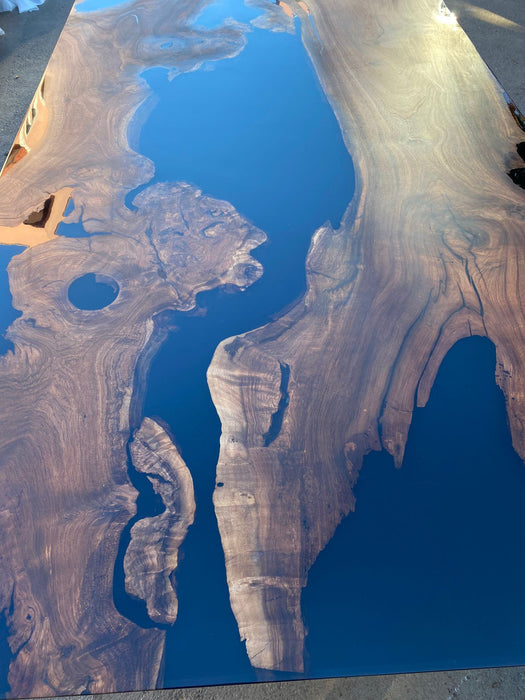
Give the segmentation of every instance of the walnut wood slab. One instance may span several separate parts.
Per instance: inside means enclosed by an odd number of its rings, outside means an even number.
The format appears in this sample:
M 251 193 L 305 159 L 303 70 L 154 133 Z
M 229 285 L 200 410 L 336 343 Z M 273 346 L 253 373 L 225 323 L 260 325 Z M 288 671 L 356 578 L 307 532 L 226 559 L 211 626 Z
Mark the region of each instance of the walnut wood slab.
M 165 429 L 151 418 L 145 418 L 139 429 L 135 431 L 130 447 L 131 459 L 136 470 L 146 475 L 152 484 L 154 490 L 161 498 L 165 510 L 158 515 L 140 519 L 131 527 L 130 542 L 124 555 L 125 587 L 130 595 L 145 601 L 149 618 L 158 624 L 173 624 L 177 618 L 178 600 L 170 578 L 177 567 L 179 549 L 194 518 L 195 504 L 191 474 Z
M 124 205 L 125 194 L 153 177 L 153 163 L 133 151 L 127 141 L 140 126 L 130 122 L 149 92 L 139 72 L 150 65 L 168 65 L 173 71 L 190 70 L 203 61 L 235 54 L 245 43 L 241 31 L 232 27 L 203 35 L 187 26 L 188 13 L 198 10 L 197 2 L 141 2 L 101 13 L 71 15 L 0 178 L 0 242 L 25 246 L 7 268 L 14 307 L 23 313 L 7 330 L 14 349 L 0 359 L 0 538 L 1 544 L 0 609 L 7 619 L 12 657 L 9 673 L 10 696 L 21 697 L 105 692 L 153 688 L 159 682 L 164 650 L 164 630 L 154 625 L 174 623 L 178 601 L 171 582 L 179 547 L 194 516 L 192 478 L 167 432 L 155 421 L 140 418 L 147 365 L 165 335 L 158 314 L 167 309 L 190 310 L 198 292 L 225 284 L 244 288 L 260 276 L 261 266 L 249 254 L 266 236 L 239 215 L 229 203 L 215 200 L 184 183 L 151 185 L 135 197 L 133 212 Z M 124 561 L 126 591 L 146 604 L 152 627 L 143 629 L 116 610 L 113 594 L 114 568 L 122 532 L 135 513 L 137 493 L 128 476 L 128 449 L 133 466 L 148 477 L 163 502 L 163 513 L 135 522 Z M 70 283 L 87 272 L 102 275 L 118 285 L 119 294 L 111 305 L 95 310 L 76 309 L 67 296 Z M 70 197 L 75 206 L 67 221 L 81 220 L 90 238 L 66 238 L 56 233 Z M 180 37 L 177 50 L 160 49 L 167 35 Z
M 126 449 L 144 387 L 134 381 L 139 360 L 142 372 L 161 333 L 153 318 L 165 308 L 191 309 L 197 291 L 228 282 L 242 287 L 249 283 L 244 271 L 248 267 L 252 281 L 254 263 L 248 252 L 263 240 L 262 234 L 242 220 L 229 204 L 206 198 L 187 185 L 161 185 L 146 189 L 135 201 L 138 208 L 119 232 L 79 239 L 58 238 L 28 249 L 10 262 L 9 271 L 14 306 L 24 311 L 7 332 L 16 349 L 0 359 L 0 385 L 3 399 L 0 411 L 0 474 L 2 551 L 1 606 L 7 617 L 13 658 L 8 676 L 12 695 L 20 697 L 147 688 L 156 686 L 163 651 L 164 631 L 141 628 L 118 613 L 113 602 L 113 572 L 122 529 L 135 513 L 136 492 L 128 478 Z M 194 516 L 191 477 L 167 434 L 152 421 L 145 421 L 129 447 L 136 469 L 163 481 L 163 514 L 137 522 L 132 529 L 129 556 L 125 559 L 126 590 L 146 601 L 153 622 L 172 623 L 177 613 L 175 592 L 168 589 L 169 577 L 177 561 L 176 550 Z M 68 300 L 69 282 L 90 271 L 116 281 L 120 288 L 118 298 L 104 309 L 89 311 L 75 308 Z M 206 238 L 213 225 L 218 236 Z M 165 235 L 175 227 L 180 235 Z
M 305 631 L 301 613 L 301 595 L 309 569 L 343 517 L 355 508 L 353 489 L 364 457 L 369 451 L 386 449 L 400 467 L 414 406 L 424 406 L 443 357 L 458 339 L 475 334 L 490 337 L 497 349 L 496 379 L 505 395 L 514 448 L 525 459 L 525 194 L 507 175 L 508 169 L 524 166 L 515 149 L 523 137 L 516 108 L 510 110 L 502 91 L 462 30 L 435 0 L 325 0 L 308 2 L 323 48 L 305 21 L 302 36 L 337 115 L 357 172 L 357 191 L 338 231 L 327 225 L 315 232 L 307 260 L 307 292 L 291 311 L 263 328 L 223 342 L 216 351 L 207 379 L 223 426 L 214 500 L 225 556 L 231 604 L 253 665 L 263 668 L 302 672 Z

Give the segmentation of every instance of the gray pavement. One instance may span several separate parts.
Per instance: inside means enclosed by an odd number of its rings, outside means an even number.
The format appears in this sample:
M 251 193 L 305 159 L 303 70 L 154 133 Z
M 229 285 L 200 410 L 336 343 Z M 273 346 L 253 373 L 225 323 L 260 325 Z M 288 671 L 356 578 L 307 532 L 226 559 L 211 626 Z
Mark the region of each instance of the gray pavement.
M 201 688 L 184 689 L 96 696 L 104 700 L 310 700 L 496 700 L 525 700 L 525 668 L 508 668 L 465 671 L 333 679 L 306 681 L 299 681 Z
M 294 700 L 413 700 L 525 700 L 525 667 L 319 680 L 157 691 L 98 696 L 104 700 L 276 700 L 283 698 Z M 48 0 L 37 12 L 23 15 L 0 13 L 0 25 L 7 33 L 0 40 L 0 160 L 7 154 L 47 63 L 72 4 L 72 0 Z M 525 0 L 445 0 L 448 7 L 455 13 L 463 27 L 500 82 L 521 110 L 525 113 Z
M 47 0 L 38 11 L 20 14 L 16 11 L 9 13 L 0 13 L 0 26 L 5 32 L 5 36 L 0 37 L 0 162 L 5 159 L 40 81 L 55 45 L 73 4 L 73 0 Z
M 308 700 L 494 700 L 525 700 L 525 668 L 515 668 L 398 675 L 286 682 L 171 690 L 96 696 L 104 700 Z
M 447 6 L 456 16 L 460 24 L 469 36 L 479 52 L 498 80 L 522 112 L 525 112 L 525 0 L 454 0 L 445 0 Z

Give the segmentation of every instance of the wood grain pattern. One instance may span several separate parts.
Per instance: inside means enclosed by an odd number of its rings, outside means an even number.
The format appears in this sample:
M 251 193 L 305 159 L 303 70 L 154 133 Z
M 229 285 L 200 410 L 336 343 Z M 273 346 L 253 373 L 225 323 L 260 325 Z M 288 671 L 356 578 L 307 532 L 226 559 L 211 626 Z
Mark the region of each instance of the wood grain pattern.
M 132 408 L 141 403 L 142 385 L 134 383 L 136 364 L 146 362 L 157 333 L 155 315 L 166 308 L 189 309 L 195 304 L 195 293 L 225 283 L 243 287 L 258 277 L 258 267 L 249 252 L 264 239 L 263 234 L 241 218 L 229 204 L 205 197 L 188 185 L 161 184 L 146 189 L 134 200 L 137 208 L 113 234 L 76 239 L 59 238 L 28 249 L 10 262 L 9 273 L 14 306 L 23 312 L 7 332 L 16 349 L 0 359 L 0 387 L 3 399 L 0 409 L 0 453 L 1 533 L 3 565 L 0 607 L 7 616 L 13 659 L 8 676 L 12 695 L 20 697 L 155 687 L 162 658 L 164 632 L 158 629 L 142 629 L 119 614 L 113 603 L 113 570 L 122 529 L 135 513 L 136 492 L 128 479 L 126 446 L 130 438 Z M 157 460 L 166 459 L 173 485 L 162 493 L 167 513 L 156 522 L 165 526 L 166 539 L 150 540 L 140 567 L 136 545 L 141 531 L 155 529 L 155 523 L 138 521 L 132 534 L 132 560 L 128 560 L 126 585 L 133 593 L 147 589 L 151 616 L 171 623 L 176 615 L 174 599 L 165 601 L 169 565 L 176 565 L 176 548 L 193 516 L 190 476 L 164 431 L 153 422 L 145 422 L 135 436 L 157 451 Z M 104 309 L 89 311 L 77 309 L 68 301 L 69 282 L 90 271 L 114 279 L 121 289 L 116 300 Z M 155 544 L 168 550 L 156 553 L 164 562 L 164 591 L 151 592 L 150 563 L 145 559 L 154 555 Z M 159 475 L 163 462 L 152 465 L 132 442 L 131 454 L 139 470 Z M 185 521 L 176 537 L 177 516 Z M 175 226 L 179 235 L 168 235 Z M 212 226 L 218 236 L 208 235 Z
M 8 271 L 14 307 L 23 314 L 7 331 L 15 350 L 0 358 L 0 530 L 1 549 L 0 609 L 7 618 L 12 659 L 9 673 L 10 695 L 20 697 L 155 688 L 162 665 L 165 632 L 157 627 L 143 629 L 117 612 L 113 598 L 113 572 L 122 530 L 135 514 L 137 494 L 128 477 L 127 445 L 137 428 L 130 450 L 136 468 L 156 483 L 164 504 L 164 514 L 135 523 L 125 564 L 127 592 L 144 599 L 154 623 L 172 624 L 177 615 L 177 600 L 169 578 L 177 563 L 177 550 L 194 515 L 191 476 L 164 430 L 153 421 L 139 422 L 147 366 L 164 335 L 157 314 L 166 309 L 191 310 L 198 292 L 227 283 L 243 288 L 260 276 L 260 266 L 249 253 L 266 238 L 227 203 L 211 199 L 190 185 L 165 183 L 149 186 L 135 197 L 133 212 L 124 205 L 125 193 L 152 179 L 154 164 L 131 149 L 141 125 L 134 115 L 150 94 L 139 72 L 154 65 L 170 66 L 172 74 L 193 69 L 202 62 L 236 54 L 245 43 L 237 26 L 215 31 L 192 30 L 187 21 L 204 4 L 197 1 L 163 2 L 141 0 L 100 13 L 71 14 L 0 178 L 0 242 L 29 247 L 11 261 Z M 77 309 L 68 300 L 68 287 L 74 279 L 91 272 L 106 275 L 120 286 L 118 297 L 109 307 L 91 311 Z M 75 209 L 65 220 L 82 223 L 90 237 L 73 239 L 56 235 L 70 197 Z M 162 48 L 173 35 L 178 37 L 172 48 Z
M 357 173 L 357 193 L 337 231 L 327 224 L 315 233 L 307 259 L 307 293 L 292 310 L 268 326 L 220 344 L 207 376 L 223 428 L 214 501 L 225 555 L 231 604 L 253 665 L 263 668 L 301 672 L 305 632 L 299 604 L 309 569 L 343 517 L 356 506 L 353 491 L 364 456 L 372 450 L 386 449 L 400 467 L 414 406 L 424 406 L 443 357 L 458 339 L 474 334 L 490 337 L 497 349 L 496 378 L 505 395 L 514 448 L 525 459 L 525 284 L 525 200 L 523 190 L 512 183 L 506 171 L 521 164 L 515 145 L 524 138 L 500 89 L 465 34 L 434 0 L 325 0 L 308 2 L 323 48 L 305 21 L 302 35 L 338 118 Z M 280 410 L 281 431 L 269 441 L 269 427 Z M 290 373 L 283 397 L 282 367 Z
M 243 47 L 242 33 L 234 28 L 202 34 L 187 27 L 187 17 L 199 7 L 195 2 L 165 3 L 140 2 L 96 16 L 71 15 L 17 141 L 0 180 L 0 242 L 31 246 L 9 264 L 9 277 L 14 307 L 23 314 L 7 331 L 15 350 L 0 359 L 0 465 L 2 565 L 0 607 L 7 617 L 13 656 L 9 674 L 11 695 L 24 697 L 156 687 L 163 654 L 164 632 L 158 628 L 142 629 L 118 613 L 113 602 L 113 569 L 122 530 L 135 512 L 136 492 L 128 479 L 126 447 L 140 409 L 143 386 L 135 381 L 138 362 L 144 374 L 161 332 L 154 318 L 163 309 L 191 310 L 198 292 L 227 283 L 243 288 L 259 277 L 260 266 L 249 253 L 265 236 L 238 215 L 231 205 L 204 196 L 185 183 L 151 185 L 134 199 L 135 212 L 123 206 L 125 193 L 152 178 L 153 164 L 130 149 L 127 135 L 140 127 L 131 118 L 149 93 L 138 72 L 160 62 L 177 70 L 191 70 L 202 60 L 231 55 Z M 176 618 L 176 602 L 169 577 L 177 562 L 177 549 L 193 516 L 191 478 L 168 437 L 156 423 L 146 421 L 136 434 L 167 463 L 148 463 L 148 455 L 132 447 L 136 467 L 155 479 L 168 464 L 171 488 L 161 488 L 165 514 L 134 525 L 125 586 L 136 595 L 145 595 L 152 619 L 169 623 Z M 117 282 L 121 291 L 113 304 L 100 310 L 82 311 L 68 301 L 69 283 L 90 271 L 106 275 Z M 71 240 L 55 235 L 70 196 L 76 207 L 69 220 L 81 220 L 87 232 L 109 234 Z M 181 37 L 174 51 L 159 48 L 168 32 Z M 157 534 L 139 554 L 137 545 L 148 530 Z M 164 568 L 152 584 L 150 558 Z
M 74 188 L 75 212 L 70 220 L 78 220 L 81 211 L 84 226 L 88 232 L 112 232 L 113 222 L 126 215 L 124 196 L 139 185 L 149 181 L 155 172 L 153 162 L 132 150 L 142 126 L 140 118 L 134 118 L 138 109 L 152 95 L 140 73 L 147 68 L 161 65 L 170 69 L 172 76 L 195 69 L 203 62 L 235 55 L 245 45 L 244 32 L 232 25 L 215 31 L 190 27 L 189 19 L 205 4 L 205 0 L 179 0 L 176 4 L 154 0 L 139 0 L 103 12 L 79 13 L 74 8 L 52 56 L 41 84 L 3 170 L 0 192 L 0 242 L 4 242 L 5 235 L 43 205 L 50 195 L 66 187 Z M 22 147 L 26 155 L 15 157 Z M 166 45 L 175 36 L 171 48 Z
M 127 593 L 146 602 L 148 616 L 157 624 L 173 624 L 177 618 L 178 600 L 171 577 L 178 565 L 178 551 L 194 518 L 195 506 L 192 477 L 178 450 L 164 428 L 151 418 L 145 418 L 139 429 L 135 431 L 130 447 L 131 459 L 136 470 L 146 475 L 153 487 L 154 491 L 161 499 L 164 510 L 157 515 L 140 519 L 132 527 L 124 559 L 125 585 Z
M 140 415 L 144 373 L 162 335 L 158 313 L 166 309 L 191 310 L 198 292 L 226 283 L 244 288 L 262 273 L 250 253 L 265 237 L 231 207 L 184 183 L 151 185 L 134 198 L 134 212 L 125 206 L 124 195 L 153 177 L 153 163 L 132 150 L 141 124 L 133 116 L 149 95 L 140 71 L 159 64 L 170 66 L 173 75 L 239 52 L 246 41 L 238 25 L 203 31 L 187 23 L 201 3 L 139 0 L 103 13 L 72 14 L 0 178 L 0 242 L 28 246 L 8 267 L 14 307 L 23 313 L 7 332 L 15 350 L 0 358 L 0 526 L 1 544 L 0 608 L 8 620 L 13 657 L 9 677 L 13 697 L 154 688 L 162 663 L 164 632 L 157 628 L 143 629 L 118 613 L 113 600 L 113 568 L 123 529 L 135 512 L 136 493 L 127 474 L 128 447 L 135 468 L 149 477 L 163 501 L 164 513 L 136 522 L 124 562 L 127 592 L 146 601 L 149 616 L 157 625 L 175 621 L 178 601 L 171 585 L 179 547 L 192 520 L 194 506 L 190 474 L 163 426 Z M 305 632 L 301 614 L 301 592 L 313 561 L 355 503 L 352 490 L 367 451 L 385 448 L 400 466 L 413 408 L 426 402 L 441 360 L 457 339 L 474 333 L 489 336 L 497 346 L 497 379 L 506 396 L 514 447 L 525 458 L 525 321 L 522 304 L 524 194 L 506 174 L 522 164 L 514 146 L 523 136 L 498 87 L 466 37 L 433 0 L 325 0 L 321 3 L 288 1 L 259 20 L 260 26 L 291 30 L 290 12 L 312 14 L 322 45 L 308 20 L 302 33 L 326 92 L 334 107 L 357 170 L 358 190 L 338 231 L 327 225 L 316 231 L 307 260 L 308 293 L 290 311 L 264 328 L 221 343 L 207 376 L 223 429 L 214 501 L 224 549 L 232 606 L 254 667 L 302 671 Z M 119 285 L 119 296 L 109 307 L 92 311 L 77 310 L 68 300 L 69 283 L 90 271 L 106 275 Z M 68 239 L 56 234 L 69 200 L 75 208 L 66 221 L 81 221 L 90 238 Z

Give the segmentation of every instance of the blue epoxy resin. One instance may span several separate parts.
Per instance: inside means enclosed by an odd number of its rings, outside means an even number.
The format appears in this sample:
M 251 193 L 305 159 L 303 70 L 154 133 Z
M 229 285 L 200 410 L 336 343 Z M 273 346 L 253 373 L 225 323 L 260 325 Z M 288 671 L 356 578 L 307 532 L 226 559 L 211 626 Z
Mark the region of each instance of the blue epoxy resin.
M 5 355 L 8 351 L 13 349 L 13 344 L 3 336 L 7 329 L 15 319 L 22 315 L 22 313 L 13 308 L 8 275 L 7 268 L 12 257 L 23 252 L 25 248 L 21 246 L 12 245 L 0 245 L 0 355 Z
M 375 452 L 366 457 L 355 489 L 356 507 L 342 522 L 312 568 L 302 599 L 303 614 L 309 631 L 306 644 L 312 676 L 393 673 L 520 664 L 524 663 L 523 632 L 525 605 L 523 594 L 525 533 L 523 513 L 525 490 L 525 466 L 513 449 L 506 414 L 504 396 L 495 381 L 495 349 L 487 338 L 474 337 L 458 341 L 443 360 L 426 406 L 414 411 L 402 468 L 396 470 L 388 454 Z
M 58 236 L 62 236 L 68 238 L 87 238 L 100 235 L 110 235 L 104 232 L 100 232 L 90 233 L 86 231 L 81 221 L 78 222 L 70 223 L 61 222 L 59 225 L 56 232 Z
M 210 29 L 214 29 L 223 25 L 229 19 L 246 24 L 259 15 L 260 11 L 236 0 L 218 0 L 207 5 L 195 19 L 194 24 L 200 26 Z
M 151 364 L 143 415 L 161 417 L 169 426 L 194 479 L 197 513 L 182 547 L 183 556 L 175 574 L 179 603 L 178 620 L 167 633 L 164 687 L 250 681 L 263 677 L 296 678 L 296 674 L 266 674 L 251 667 L 230 608 L 223 554 L 212 501 L 219 448 L 220 423 L 208 390 L 206 373 L 216 347 L 223 339 L 264 325 L 305 292 L 305 259 L 315 230 L 329 220 L 336 228 L 354 194 L 354 170 L 336 118 L 325 96 L 301 40 L 300 23 L 296 20 L 295 33 L 269 31 L 249 25 L 246 31 L 246 46 L 236 57 L 205 63 L 199 70 L 178 75 L 170 82 L 167 69 L 153 68 L 143 73 L 154 95 L 155 105 L 142 127 L 135 149 L 155 162 L 155 177 L 127 197 L 129 206 L 138 192 L 155 182 L 189 181 L 207 195 L 228 201 L 266 233 L 269 241 L 252 253 L 264 264 L 263 277 L 243 292 L 221 289 L 199 294 L 196 314 L 172 313 L 168 323 L 170 333 Z M 244 7 L 240 0 L 227 0 L 209 6 L 195 21 L 195 26 L 219 27 L 225 21 L 249 22 L 262 11 Z M 120 565 L 117 561 L 115 597 L 119 610 L 141 624 L 141 614 L 124 593 Z M 154 511 L 154 501 L 142 492 L 141 518 Z
M 58 227 L 57 231 L 57 235 L 66 237 L 71 238 L 81 238 L 88 237 L 95 234 L 90 234 L 86 232 L 81 222 L 72 223 L 71 224 L 61 223 Z
M 77 308 L 83 310 L 98 310 L 110 305 L 117 298 L 119 291 L 119 286 L 116 281 L 105 275 L 94 273 L 89 273 L 77 278 L 69 285 L 68 292 L 68 300 Z
M 353 167 L 332 109 L 325 97 L 301 40 L 298 26 L 294 35 L 254 28 L 246 34 L 247 46 L 234 58 L 208 63 L 198 71 L 182 74 L 169 82 L 167 69 L 155 68 L 143 73 L 158 102 L 142 130 L 138 150 L 155 163 L 155 181 L 182 180 L 197 185 L 208 195 L 228 201 L 269 235 L 272 244 L 272 235 L 300 236 L 305 231 L 308 242 L 315 229 L 328 220 L 337 226 L 353 194 L 354 184 Z
M 82 13 L 86 12 L 101 11 L 113 8 L 118 5 L 131 4 L 134 0 L 85 0 L 82 2 L 75 4 L 75 10 Z

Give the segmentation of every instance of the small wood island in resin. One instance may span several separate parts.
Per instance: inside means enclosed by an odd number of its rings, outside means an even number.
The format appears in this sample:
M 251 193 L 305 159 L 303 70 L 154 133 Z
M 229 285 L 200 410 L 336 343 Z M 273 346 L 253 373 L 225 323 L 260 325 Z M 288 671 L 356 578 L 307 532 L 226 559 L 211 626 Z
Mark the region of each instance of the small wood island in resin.
M 308 676 L 302 596 L 312 566 L 344 518 L 360 504 L 353 494 L 365 455 L 384 449 L 401 468 L 414 408 L 425 406 L 443 358 L 459 339 L 485 335 L 496 346 L 496 380 L 504 396 L 514 451 L 525 460 L 525 191 L 507 174 L 525 166 L 516 145 L 524 140 L 524 121 L 445 6 L 430 0 L 309 0 L 305 2 L 166 0 L 135 0 L 90 8 L 88 0 L 74 7 L 0 177 L 0 244 L 17 247 L 7 267 L 9 289 L 1 303 L 13 314 L 5 328 L 5 352 L 0 358 L 0 600 L 10 652 L 8 696 L 37 697 L 164 687 L 167 637 L 176 630 L 185 592 L 176 586 L 186 541 L 204 511 L 218 527 L 224 560 L 222 572 L 210 571 L 229 591 L 223 605 L 232 612 L 248 666 L 273 672 L 280 678 Z M 211 293 L 220 314 L 221 300 L 250 298 L 271 273 L 272 235 L 251 212 L 185 178 L 159 179 L 160 165 L 141 153 L 141 133 L 156 106 L 148 70 L 167 68 L 166 90 L 205 71 L 236 84 L 239 59 L 264 39 L 269 42 L 294 42 L 337 123 L 347 165 L 351 156 L 355 177 L 337 223 L 328 214 L 311 229 L 300 223 L 308 252 L 294 261 L 303 288 L 261 321 L 254 308 L 252 324 L 212 340 L 206 377 L 221 432 L 196 438 L 211 444 L 215 489 L 198 487 L 200 465 L 186 460 L 181 426 L 144 410 L 151 363 L 182 317 L 205 317 Z M 169 145 L 178 119 L 175 107 L 152 138 L 176 171 L 178 152 Z M 269 184 L 275 196 L 258 203 L 278 219 L 291 178 L 279 169 Z M 306 110 L 296 122 L 300 151 L 324 135 L 311 127 Z M 202 112 L 212 121 L 223 108 L 220 91 L 203 98 Z M 336 166 L 323 179 L 328 192 L 349 176 Z M 277 162 L 276 128 L 262 147 Z M 278 107 L 267 94 L 268 108 L 279 125 Z M 252 126 L 239 119 L 233 126 L 241 135 Z M 303 193 L 305 210 L 317 186 Z M 235 171 L 240 189 L 249 175 Z M 234 167 L 224 158 L 225 182 Z M 209 153 L 198 153 L 204 173 Z M 165 387 L 175 406 L 182 398 Z M 278 282 L 286 286 L 287 261 Z M 298 99 L 292 79 L 289 100 Z M 205 673 L 192 684 L 210 682 Z M 245 679 L 229 674 L 223 682 Z

